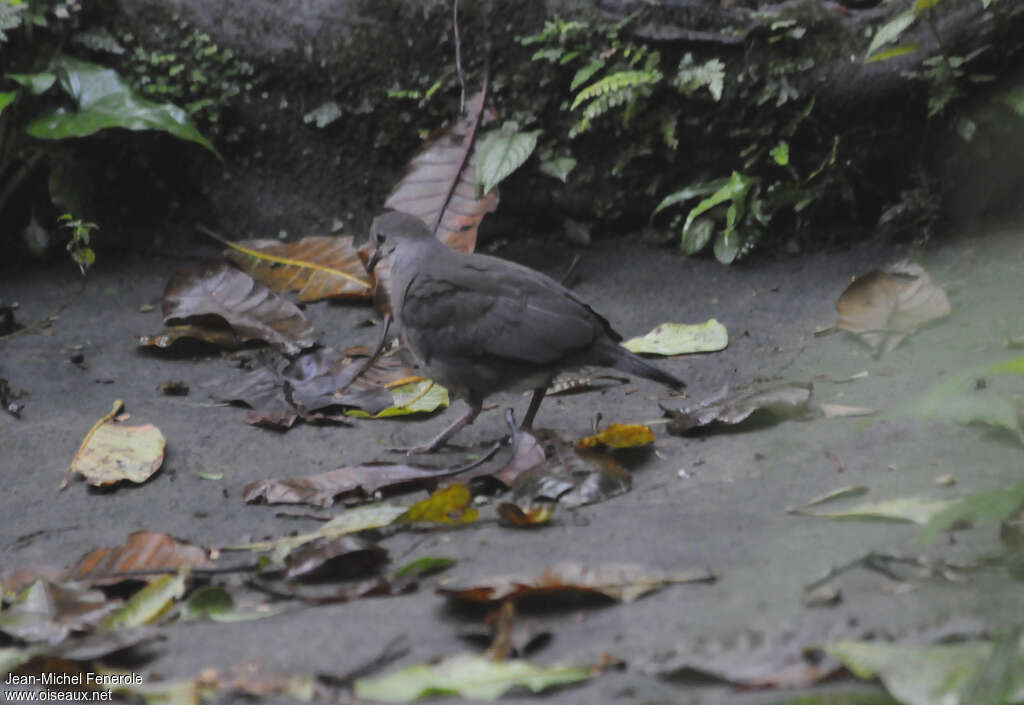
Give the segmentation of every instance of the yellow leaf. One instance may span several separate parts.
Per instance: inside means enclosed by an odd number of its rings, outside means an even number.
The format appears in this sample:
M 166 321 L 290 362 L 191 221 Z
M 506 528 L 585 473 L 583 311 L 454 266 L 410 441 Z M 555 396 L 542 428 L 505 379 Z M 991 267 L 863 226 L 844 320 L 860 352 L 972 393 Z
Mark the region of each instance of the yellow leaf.
M 599 433 L 577 440 L 574 444 L 575 450 L 583 450 L 602 445 L 613 448 L 629 448 L 647 445 L 654 442 L 655 438 L 652 429 L 644 425 L 636 424 L 611 424 Z
M 395 519 L 394 523 L 409 523 L 421 521 L 450 524 L 457 524 L 473 522 L 478 518 L 479 514 L 477 510 L 471 506 L 472 496 L 468 486 L 461 484 L 456 484 L 436 490 L 430 497 L 415 504 L 404 513 Z
M 108 485 L 124 480 L 140 483 L 146 480 L 159 469 L 163 461 L 166 439 L 157 427 L 151 425 L 137 426 L 119 425 L 113 422 L 124 403 L 117 399 L 111 412 L 100 419 L 87 434 L 74 458 L 60 488 L 65 487 L 71 474 L 77 472 L 83 475 L 91 485 Z
M 728 334 L 726 328 L 714 318 L 700 324 L 664 323 L 658 326 L 645 336 L 633 338 L 621 344 L 627 349 L 635 353 L 666 355 L 717 351 L 726 348 L 728 344 Z

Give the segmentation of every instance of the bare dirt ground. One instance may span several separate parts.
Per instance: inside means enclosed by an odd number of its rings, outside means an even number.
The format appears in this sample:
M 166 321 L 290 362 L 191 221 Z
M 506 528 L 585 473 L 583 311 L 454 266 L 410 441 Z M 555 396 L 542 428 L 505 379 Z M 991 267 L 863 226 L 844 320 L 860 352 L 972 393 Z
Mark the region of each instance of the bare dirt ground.
M 459 562 L 409 595 L 290 610 L 273 618 L 232 624 L 194 622 L 170 624 L 142 670 L 148 679 L 192 677 L 202 669 L 255 660 L 291 673 L 345 673 L 404 633 L 409 651 L 387 670 L 470 649 L 457 635 L 478 623 L 480 615 L 450 610 L 432 588 L 437 581 L 516 573 L 532 575 L 559 561 L 636 563 L 667 570 L 707 567 L 720 577 L 713 584 L 671 585 L 632 604 L 574 607 L 523 616 L 555 637 L 534 662 L 594 664 L 609 653 L 627 666 L 546 696 L 506 698 L 564 703 L 773 703 L 795 694 L 777 690 L 740 691 L 712 680 L 659 678 L 647 673 L 681 644 L 730 638 L 749 628 L 772 638 L 787 628 L 801 630 L 809 643 L 835 633 L 910 635 L 960 617 L 976 618 L 993 628 L 1024 612 L 1024 593 L 1000 566 L 962 574 L 957 581 L 908 575 L 901 581 L 867 570 L 850 570 L 832 581 L 842 594 L 837 606 L 812 608 L 801 605 L 802 589 L 826 571 L 873 552 L 968 562 L 997 544 L 993 526 L 979 526 L 923 548 L 915 524 L 841 521 L 789 515 L 784 509 L 845 485 L 865 485 L 876 500 L 912 495 L 946 498 L 1009 484 L 1020 478 L 1021 449 L 1016 439 L 981 428 L 918 420 L 883 420 L 862 429 L 858 419 L 811 418 L 688 438 L 670 436 L 658 425 L 654 452 L 630 459 L 633 491 L 596 505 L 556 513 L 552 525 L 533 531 L 510 530 L 490 520 L 456 529 L 397 534 L 384 542 L 396 564 L 422 556 L 450 556 Z M 240 496 L 246 483 L 264 478 L 303 475 L 389 455 L 385 446 L 428 438 L 461 411 L 463 405 L 423 420 L 357 420 L 352 428 L 302 425 L 282 434 L 245 425 L 242 409 L 212 405 L 200 384 L 235 370 L 229 360 L 156 353 L 136 347 L 132 336 L 160 330 L 159 299 L 170 273 L 189 263 L 166 258 L 102 257 L 83 285 L 71 264 L 0 272 L 0 300 L 19 302 L 18 321 L 29 325 L 65 307 L 51 329 L 0 339 L 0 377 L 28 393 L 20 420 L 0 413 L 0 569 L 42 563 L 68 565 L 92 547 L 118 544 L 135 530 L 164 531 L 202 546 L 218 546 L 312 529 L 315 520 L 278 517 L 276 507 L 246 505 Z M 729 328 L 731 345 L 721 353 L 664 359 L 660 364 L 687 379 L 691 402 L 756 381 L 812 381 L 812 407 L 831 402 L 887 409 L 938 381 L 975 364 L 1008 357 L 1003 338 L 1024 333 L 1021 304 L 1024 263 L 1020 226 L 996 223 L 926 250 L 919 260 L 950 295 L 953 314 L 879 359 L 847 334 L 813 335 L 835 321 L 834 302 L 852 278 L 902 257 L 906 252 L 881 244 L 727 267 L 623 241 L 582 250 L 577 292 L 628 338 L 665 321 L 699 322 L 714 316 Z M 95 492 L 76 479 L 61 493 L 57 486 L 86 432 L 117 398 L 124 399 L 135 423 L 155 423 L 169 439 L 165 466 L 144 485 Z M 536 423 L 574 437 L 588 432 L 595 411 L 607 421 L 642 422 L 662 416 L 655 397 L 672 407 L 683 404 L 652 383 L 637 379 L 632 395 L 621 388 L 546 399 Z M 370 306 L 317 304 L 306 309 L 328 345 L 376 344 L 380 329 Z M 458 439 L 468 445 L 504 434 L 503 408 L 525 411 L 526 399 L 506 394 Z M 559 275 L 573 257 L 569 248 L 519 244 L 498 253 Z M 182 379 L 192 390 L 184 399 L 161 395 L 158 383 Z M 816 688 L 823 691 L 877 689 L 849 678 Z M 456 450 L 444 454 L 445 462 L 458 463 L 464 455 Z M 78 345 L 83 364 L 68 362 Z M 869 376 L 839 383 L 864 369 Z M 218 481 L 196 473 L 223 473 Z M 954 485 L 935 483 L 950 474 Z

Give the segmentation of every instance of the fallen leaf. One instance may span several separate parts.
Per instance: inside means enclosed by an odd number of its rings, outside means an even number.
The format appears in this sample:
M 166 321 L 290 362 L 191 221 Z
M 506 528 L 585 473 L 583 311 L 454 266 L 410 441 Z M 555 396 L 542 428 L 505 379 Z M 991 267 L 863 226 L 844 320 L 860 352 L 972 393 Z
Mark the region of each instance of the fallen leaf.
M 283 610 L 264 603 L 244 607 L 237 604 L 235 598 L 227 588 L 221 585 L 210 584 L 202 586 L 192 591 L 182 605 L 181 612 L 181 620 L 196 620 L 203 619 L 221 623 L 230 623 L 260 619 L 273 616 L 279 613 Z
M 240 401 L 258 411 L 249 417 L 250 422 L 289 427 L 299 418 L 316 421 L 324 416 L 315 412 L 332 407 L 357 407 L 372 416 L 395 406 L 395 395 L 390 387 L 423 378 L 412 377 L 412 367 L 402 360 L 397 350 L 389 352 L 370 363 L 366 354 L 348 354 L 330 347 L 304 352 L 291 360 L 279 355 L 262 356 L 253 371 L 241 376 L 234 375 L 205 383 L 213 398 L 222 401 Z
M 368 573 L 373 573 L 388 560 L 387 550 L 368 540 L 352 536 L 343 536 L 335 538 L 320 538 L 305 544 L 289 552 L 285 560 L 285 576 L 289 579 L 301 579 L 307 581 L 330 579 L 347 579 L 364 576 Z
M 410 162 L 403 176 L 387 198 L 384 207 L 419 216 L 439 239 L 454 249 L 464 252 L 472 252 L 475 248 L 477 229 L 484 216 L 495 209 L 498 203 L 498 192 L 495 188 L 478 200 L 475 191 L 476 171 L 475 139 L 478 126 L 493 119 L 484 108 L 486 86 L 480 91 L 466 100 L 466 116 L 454 125 L 436 132 L 428 137 Z
M 642 566 L 626 564 L 601 564 L 589 567 L 578 563 L 562 563 L 552 566 L 537 577 L 522 577 L 502 576 L 471 582 L 465 585 L 448 585 L 437 588 L 438 593 L 452 600 L 479 603 L 495 603 L 505 600 L 519 600 L 536 597 L 563 599 L 573 596 L 597 596 L 617 602 L 628 603 L 671 584 L 714 581 L 715 575 L 703 569 L 670 572 L 651 569 Z
M 429 413 L 448 406 L 450 402 L 448 392 L 446 388 L 430 380 L 422 380 L 391 389 L 392 399 L 392 405 L 372 415 L 361 409 L 350 409 L 347 414 L 354 417 L 379 419 L 418 413 Z
M 787 507 L 785 512 L 793 513 L 800 509 L 803 509 L 844 497 L 859 496 L 868 493 L 869 488 L 864 486 L 848 486 L 836 489 L 815 498 L 798 507 Z
M 99 626 L 104 629 L 118 629 L 126 627 L 135 627 L 155 622 L 167 612 L 184 593 L 190 567 L 185 566 L 175 575 L 164 575 L 156 578 L 129 598 L 122 608 L 106 617 Z
M 101 590 L 52 583 L 39 579 L 22 592 L 0 612 L 0 632 L 17 639 L 31 643 L 44 642 L 51 644 L 61 643 L 74 632 L 90 631 L 96 627 L 106 615 L 120 607 L 121 600 L 108 598 Z
M 164 322 L 169 325 L 190 318 L 202 319 L 211 316 L 225 321 L 239 337 L 245 340 L 264 340 L 281 348 L 289 354 L 294 354 L 316 343 L 316 331 L 297 307 L 245 273 L 222 263 L 208 263 L 198 268 L 178 270 L 170 279 L 163 295 Z
M 260 552 L 273 551 L 285 554 L 297 547 L 320 538 L 335 538 L 370 529 L 378 528 L 389 525 L 398 517 L 406 513 L 406 507 L 384 503 L 378 503 L 348 509 L 313 532 L 267 540 L 220 547 L 224 550 L 247 550 Z
M 429 497 L 413 505 L 404 513 L 393 521 L 397 524 L 419 522 L 428 522 L 450 524 L 458 524 L 474 522 L 479 516 L 478 510 L 472 506 L 472 496 L 468 486 L 461 484 L 454 484 L 437 490 Z
M 839 297 L 836 307 L 840 315 L 836 327 L 856 335 L 877 354 L 890 351 L 899 345 L 906 336 L 922 325 L 949 315 L 951 308 L 946 294 L 920 266 L 907 262 L 900 262 L 880 271 L 874 271 L 858 278 Z
M 110 485 L 125 480 L 137 483 L 143 483 L 158 470 L 163 462 L 166 440 L 160 430 L 153 425 L 127 426 L 114 423 L 114 419 L 123 406 L 123 402 L 117 399 L 112 411 L 100 419 L 88 433 L 79 448 L 60 487 L 65 488 L 72 473 L 78 473 L 84 476 L 89 484 L 96 486 Z
M 672 678 L 696 673 L 747 688 L 797 689 L 810 687 L 836 675 L 842 670 L 842 664 L 836 659 L 823 655 L 814 647 L 822 641 L 844 635 L 835 632 L 846 632 L 850 629 L 844 624 L 826 626 L 819 621 L 767 632 L 753 629 L 745 629 L 724 639 L 698 637 L 690 643 L 681 644 L 668 651 L 640 661 L 636 666 L 640 671 L 665 678 Z
M 513 486 L 519 476 L 526 472 L 543 464 L 547 458 L 544 448 L 533 433 L 522 429 L 515 424 L 511 409 L 506 412 L 506 424 L 510 427 L 512 435 L 512 454 L 509 460 L 503 468 L 494 474 L 495 478 L 507 487 Z
M 169 571 L 176 571 L 184 567 L 210 568 L 214 565 L 203 549 L 179 540 L 167 534 L 145 531 L 131 533 L 125 543 L 118 546 L 95 549 L 82 557 L 67 573 L 65 579 L 95 585 L 109 585 L 129 580 L 152 581 Z
M 579 439 L 573 445 L 576 450 L 585 450 L 601 446 L 612 448 L 632 448 L 652 444 L 655 439 L 653 431 L 647 426 L 639 424 L 611 424 L 603 430 L 596 434 Z
M 1020 632 L 1013 632 L 1013 642 L 1003 647 L 1004 664 L 998 664 L 997 644 L 987 640 L 972 640 L 946 644 L 904 644 L 867 641 L 845 640 L 827 644 L 822 647 L 826 653 L 844 663 L 855 676 L 862 679 L 879 679 L 890 694 L 905 705 L 934 705 L 938 703 L 953 705 L 968 705 L 979 702 L 1017 703 L 1024 694 L 1024 659 L 1021 655 Z M 1000 693 L 989 693 L 989 698 L 979 697 L 978 689 L 995 686 L 988 671 L 994 665 L 1001 665 L 999 676 L 1004 676 Z
M 325 299 L 369 299 L 372 295 L 372 282 L 350 236 L 309 236 L 295 242 L 287 243 L 271 239 L 244 240 L 237 242 L 222 241 L 228 248 L 223 255 L 253 277 L 278 292 L 298 291 L 300 301 L 309 302 Z
M 512 464 L 498 473 L 496 478 L 503 481 L 513 476 L 510 486 L 515 504 L 522 506 L 545 500 L 558 503 L 566 509 L 599 502 L 629 491 L 631 487 L 632 477 L 611 455 L 593 450 L 578 451 L 554 432 L 546 429 L 537 429 L 534 435 L 543 450 L 544 460 L 541 464 L 524 470 Z M 523 464 L 536 457 L 537 453 L 525 445 Z M 514 477 L 509 470 L 513 466 L 517 471 Z
M 382 490 L 411 489 L 421 488 L 434 482 L 440 477 L 454 474 L 458 471 L 448 468 L 385 462 L 371 462 L 359 465 L 342 467 L 306 477 L 256 481 L 245 486 L 243 496 L 246 503 L 287 504 L 307 504 L 319 507 L 331 507 L 340 496 L 351 495 L 362 501 Z
M 546 396 L 553 396 L 565 394 L 571 394 L 593 390 L 600 390 L 628 383 L 630 378 L 610 374 L 589 371 L 581 373 L 559 375 L 549 386 L 546 392 Z
M 317 698 L 318 688 L 314 677 L 306 675 L 296 675 L 277 671 L 257 662 L 250 662 L 223 669 L 208 668 L 203 670 L 196 682 L 197 686 L 207 689 L 212 689 L 222 696 L 225 701 L 281 696 L 298 701 L 309 702 Z M 242 698 L 230 698 L 232 694 Z
M 826 418 L 856 417 L 873 415 L 877 412 L 873 409 L 865 407 L 837 404 L 821 404 L 821 409 Z
M 803 506 L 786 510 L 790 513 L 800 515 L 836 519 L 856 519 L 902 521 L 926 525 L 932 517 L 953 504 L 955 500 L 920 497 L 905 497 L 864 502 L 848 506 L 840 510 L 830 511 L 814 510 Z
M 723 399 L 717 399 L 683 410 L 663 410 L 670 419 L 667 429 L 670 434 L 679 435 L 714 424 L 735 425 L 743 422 L 755 414 L 771 420 L 791 418 L 806 414 L 813 386 L 805 383 L 787 383 L 766 387 L 758 387 L 738 392 Z
M 444 557 L 432 557 L 428 556 L 417 559 L 401 567 L 395 571 L 394 577 L 400 579 L 421 578 L 441 572 L 456 564 L 455 559 Z
M 673 355 L 724 350 L 728 345 L 728 334 L 726 328 L 714 318 L 700 324 L 664 323 L 657 326 L 645 336 L 632 338 L 621 344 L 634 353 L 642 354 Z
M 453 695 L 475 700 L 496 700 L 512 687 L 523 687 L 537 693 L 551 687 L 587 680 L 592 673 L 589 668 L 563 666 L 537 667 L 521 660 L 505 661 L 493 661 L 484 657 L 470 654 L 462 654 L 449 657 L 437 663 L 412 666 L 381 677 L 356 679 L 354 686 L 356 697 L 389 702 L 408 702 L 430 695 Z
M 532 528 L 548 524 L 554 512 L 555 505 L 551 503 L 542 503 L 530 506 L 524 509 L 513 503 L 500 503 L 497 508 L 497 512 L 503 523 L 518 528 Z
M 136 337 L 137 344 L 150 347 L 169 348 L 180 341 L 193 340 L 211 344 L 224 349 L 233 350 L 241 348 L 246 341 L 225 324 L 219 325 L 184 324 L 184 325 L 169 326 L 159 333 L 154 335 Z

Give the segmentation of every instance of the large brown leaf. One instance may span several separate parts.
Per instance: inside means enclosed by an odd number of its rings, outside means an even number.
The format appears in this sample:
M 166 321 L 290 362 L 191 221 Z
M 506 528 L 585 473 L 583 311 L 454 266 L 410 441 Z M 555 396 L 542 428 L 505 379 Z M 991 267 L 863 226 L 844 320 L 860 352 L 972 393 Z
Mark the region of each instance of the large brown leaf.
M 423 219 L 440 240 L 455 249 L 471 253 L 475 248 L 477 229 L 484 216 L 495 209 L 498 203 L 498 189 L 493 189 L 481 198 L 476 195 L 475 141 L 478 126 L 489 121 L 484 109 L 486 86 L 466 102 L 466 117 L 454 125 L 434 133 L 424 143 L 409 164 L 404 175 L 386 200 L 385 207 L 415 215 Z
M 588 566 L 577 563 L 560 563 L 552 566 L 536 577 L 495 577 L 462 585 L 451 585 L 437 589 L 438 593 L 454 600 L 467 602 L 486 603 L 542 597 L 559 599 L 574 596 L 597 596 L 620 602 L 631 602 L 646 594 L 660 589 L 668 584 L 690 582 L 707 582 L 715 580 L 715 575 L 703 569 L 667 572 L 628 564 L 602 564 Z
M 951 310 L 947 295 L 918 264 L 900 262 L 880 271 L 874 271 L 858 278 L 843 292 L 836 304 L 840 317 L 835 327 L 855 334 L 877 354 L 893 350 L 913 330 L 931 321 L 948 316 Z
M 95 585 L 112 584 L 132 578 L 140 580 L 154 580 L 168 571 L 177 570 L 186 564 L 195 567 L 211 567 L 213 563 L 203 549 L 179 540 L 167 534 L 145 531 L 138 531 L 131 534 L 125 543 L 118 546 L 95 549 L 82 557 L 65 575 L 67 580 L 84 582 Z
M 177 271 L 169 281 L 163 296 L 164 323 L 169 324 L 187 319 L 213 316 L 225 320 L 241 338 L 264 340 L 281 347 L 291 355 L 313 345 L 316 339 L 316 331 L 296 306 L 283 298 L 264 285 L 253 280 L 249 275 L 223 263 L 207 263 L 197 269 L 186 269 Z
M 372 295 L 372 281 L 353 243 L 353 237 L 310 236 L 296 242 L 286 243 L 271 239 L 258 239 L 235 242 L 223 241 L 228 247 L 224 255 L 256 279 L 277 291 L 298 291 L 300 300 L 306 302 L 324 299 L 369 299 Z
M 330 471 L 304 477 L 264 480 L 248 483 L 244 489 L 243 498 L 245 502 L 275 504 L 302 503 L 320 507 L 331 507 L 339 496 L 352 495 L 358 500 L 366 500 L 379 490 L 388 489 L 421 488 L 455 472 L 450 468 L 383 462 L 370 462 L 357 465 L 343 466 Z

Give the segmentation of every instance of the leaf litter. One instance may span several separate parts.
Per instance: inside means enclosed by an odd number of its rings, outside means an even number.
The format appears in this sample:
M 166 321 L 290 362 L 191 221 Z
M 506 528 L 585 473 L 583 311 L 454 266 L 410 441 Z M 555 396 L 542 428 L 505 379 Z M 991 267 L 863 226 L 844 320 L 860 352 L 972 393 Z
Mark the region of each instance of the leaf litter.
M 622 343 L 623 347 L 637 354 L 653 354 L 666 356 L 704 352 L 713 352 L 725 349 L 728 345 L 728 335 L 726 327 L 713 318 L 701 324 L 664 323 L 659 325 L 644 336 L 632 338 Z
M 146 482 L 163 464 L 166 440 L 161 431 L 153 425 L 131 426 L 116 423 L 116 419 L 124 406 L 124 401 L 116 400 L 111 411 L 100 419 L 85 436 L 60 485 L 61 490 L 66 487 L 72 474 L 77 473 L 82 475 L 90 485 L 97 486 L 113 485 L 122 481 L 129 481 L 137 484 Z
M 839 316 L 836 327 L 854 334 L 878 355 L 895 349 L 907 336 L 923 325 L 948 316 L 951 310 L 948 298 L 943 289 L 936 284 L 921 266 L 903 260 L 879 271 L 873 271 L 854 280 L 838 299 L 836 306 Z
M 735 426 L 755 417 L 752 421 L 761 420 L 772 422 L 805 416 L 808 412 L 808 406 L 812 391 L 812 385 L 808 383 L 784 383 L 768 386 L 757 386 L 730 394 L 726 390 L 699 404 L 685 409 L 663 409 L 665 416 L 670 419 L 666 430 L 673 435 L 681 435 L 700 429 L 712 430 L 717 426 Z

